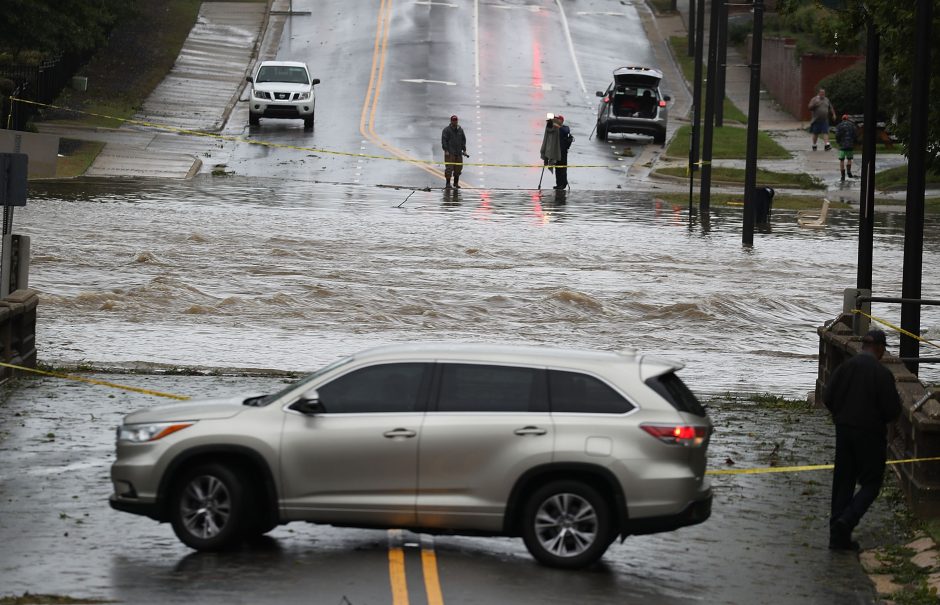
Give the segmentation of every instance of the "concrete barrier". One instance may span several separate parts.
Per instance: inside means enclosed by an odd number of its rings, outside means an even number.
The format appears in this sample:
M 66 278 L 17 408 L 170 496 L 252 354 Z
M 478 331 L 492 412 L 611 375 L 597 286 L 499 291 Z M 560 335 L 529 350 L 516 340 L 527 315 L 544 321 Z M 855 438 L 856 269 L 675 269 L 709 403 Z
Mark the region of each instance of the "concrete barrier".
M 21 289 L 0 300 L 0 360 L 6 363 L 26 367 L 36 367 L 37 355 L 35 338 L 37 309 L 39 297 L 36 291 L 28 289 Z M 13 376 L 15 372 L 12 368 L 0 367 L 0 380 L 5 380 Z
M 886 353 L 882 361 L 895 377 L 896 386 L 902 402 L 902 413 L 898 421 L 889 427 L 888 439 L 889 459 L 927 458 L 940 456 L 940 390 L 927 388 L 896 357 Z M 851 314 L 843 314 L 833 322 L 819 328 L 819 365 L 815 391 L 812 396 L 816 405 L 824 406 L 825 386 L 838 365 L 861 350 L 861 336 L 854 335 Z M 940 461 L 894 465 L 890 468 L 898 475 L 912 513 L 922 518 L 940 518 Z

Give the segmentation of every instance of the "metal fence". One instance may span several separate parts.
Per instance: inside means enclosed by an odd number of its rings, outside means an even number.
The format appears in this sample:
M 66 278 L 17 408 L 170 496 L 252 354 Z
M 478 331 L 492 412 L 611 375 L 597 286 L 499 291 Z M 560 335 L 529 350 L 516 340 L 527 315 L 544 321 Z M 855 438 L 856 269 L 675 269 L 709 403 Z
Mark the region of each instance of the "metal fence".
M 16 87 L 16 92 L 13 96 L 44 104 L 52 104 L 61 92 L 69 83 L 71 78 L 89 57 L 81 55 L 61 55 L 52 59 L 46 60 L 36 65 L 0 65 L 0 77 L 12 80 Z M 0 128 L 19 130 L 23 130 L 31 117 L 39 110 L 38 106 L 12 102 L 8 99 L 4 99 L 0 116 Z

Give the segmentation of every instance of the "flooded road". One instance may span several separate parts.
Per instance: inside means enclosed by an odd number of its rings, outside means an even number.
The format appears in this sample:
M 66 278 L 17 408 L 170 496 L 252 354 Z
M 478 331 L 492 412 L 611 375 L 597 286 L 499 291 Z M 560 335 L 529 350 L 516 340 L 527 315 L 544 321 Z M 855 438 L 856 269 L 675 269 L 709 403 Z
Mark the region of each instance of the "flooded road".
M 14 215 L 14 232 L 32 236 L 31 286 L 41 293 L 37 342 L 43 363 L 152 363 L 219 368 L 271 368 L 307 371 L 359 349 L 390 342 L 436 340 L 537 343 L 606 349 L 635 348 L 688 363 L 683 375 L 694 389 L 704 392 L 769 392 L 800 398 L 813 388 L 816 373 L 817 327 L 841 312 L 843 288 L 855 286 L 857 211 L 836 212 L 825 231 L 798 229 L 794 212 L 775 211 L 772 233 L 757 235 L 753 251 L 740 246 L 740 208 L 715 208 L 706 229 L 697 219 L 690 225 L 687 208 L 657 201 L 650 193 L 504 190 L 416 191 L 242 177 L 204 177 L 189 182 L 107 181 L 31 184 L 29 204 Z M 903 214 L 879 213 L 876 219 L 874 284 L 876 295 L 899 295 L 903 252 Z M 938 217 L 927 215 L 923 295 L 940 294 Z M 931 335 L 940 330 L 940 313 L 925 307 L 921 324 Z M 898 323 L 899 307 L 875 305 L 874 314 Z M 889 338 L 889 351 L 896 352 L 897 338 Z

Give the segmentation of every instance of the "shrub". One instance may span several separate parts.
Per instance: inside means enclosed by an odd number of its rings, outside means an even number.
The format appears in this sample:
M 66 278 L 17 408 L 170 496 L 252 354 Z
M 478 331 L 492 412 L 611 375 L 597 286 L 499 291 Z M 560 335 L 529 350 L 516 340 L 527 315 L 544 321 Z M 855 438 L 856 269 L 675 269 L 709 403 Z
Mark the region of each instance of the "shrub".
M 822 79 L 817 87 L 825 90 L 839 116 L 843 114 L 862 114 L 864 110 L 865 86 L 865 62 L 860 62 L 852 66 Z M 879 84 L 879 120 L 884 120 L 888 87 L 889 81 L 882 74 L 882 80 Z

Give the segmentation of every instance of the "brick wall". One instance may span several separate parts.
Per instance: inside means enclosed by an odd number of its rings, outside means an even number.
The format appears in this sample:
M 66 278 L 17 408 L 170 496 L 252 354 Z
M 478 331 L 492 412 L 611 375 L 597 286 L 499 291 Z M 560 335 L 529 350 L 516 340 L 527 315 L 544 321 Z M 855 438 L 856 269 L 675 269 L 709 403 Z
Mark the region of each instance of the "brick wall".
M 808 54 L 798 57 L 794 40 L 787 38 L 764 37 L 763 41 L 761 74 L 763 86 L 782 108 L 799 120 L 809 121 L 810 115 L 807 106 L 810 100 L 815 94 L 819 81 L 828 76 L 843 70 L 864 59 L 861 55 L 828 55 Z M 750 55 L 750 36 L 745 47 Z

